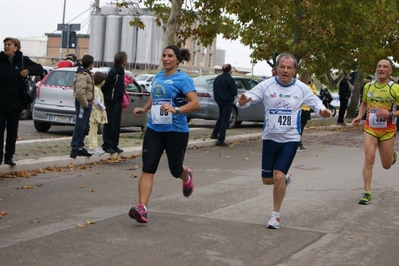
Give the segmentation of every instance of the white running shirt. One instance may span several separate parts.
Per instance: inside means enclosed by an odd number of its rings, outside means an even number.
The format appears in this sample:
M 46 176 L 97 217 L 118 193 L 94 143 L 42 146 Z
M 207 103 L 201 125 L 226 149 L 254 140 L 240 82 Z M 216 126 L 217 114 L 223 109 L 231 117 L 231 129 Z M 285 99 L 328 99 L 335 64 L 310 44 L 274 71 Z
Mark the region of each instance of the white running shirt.
M 294 141 L 300 141 L 301 119 L 301 109 L 304 104 L 314 110 L 316 115 L 319 116 L 319 111 L 326 109 L 322 102 L 312 91 L 307 85 L 294 78 L 292 83 L 287 86 L 284 86 L 279 83 L 277 77 L 273 77 L 260 83 L 249 91 L 245 93 L 246 96 L 251 98 L 251 101 L 245 105 L 240 106 L 238 102 L 236 104 L 237 107 L 244 108 L 261 101 L 263 102 L 264 110 L 264 126 L 262 139 L 267 140 L 272 140 L 279 143 L 282 143 Z

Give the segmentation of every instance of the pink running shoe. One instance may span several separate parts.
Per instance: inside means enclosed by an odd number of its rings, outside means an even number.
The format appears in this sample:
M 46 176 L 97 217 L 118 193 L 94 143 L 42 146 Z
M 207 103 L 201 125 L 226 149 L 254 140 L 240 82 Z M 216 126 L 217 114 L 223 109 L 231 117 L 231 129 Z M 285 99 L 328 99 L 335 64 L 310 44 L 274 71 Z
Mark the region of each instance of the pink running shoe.
M 146 223 L 148 222 L 147 217 L 147 210 L 144 204 L 138 204 L 137 207 L 132 207 L 129 211 L 129 216 L 133 219 L 134 219 L 139 223 Z
M 193 178 L 193 173 L 192 169 L 188 168 L 188 174 L 189 178 L 186 182 L 182 182 L 183 186 L 183 194 L 185 197 L 189 197 L 192 193 L 194 189 Z

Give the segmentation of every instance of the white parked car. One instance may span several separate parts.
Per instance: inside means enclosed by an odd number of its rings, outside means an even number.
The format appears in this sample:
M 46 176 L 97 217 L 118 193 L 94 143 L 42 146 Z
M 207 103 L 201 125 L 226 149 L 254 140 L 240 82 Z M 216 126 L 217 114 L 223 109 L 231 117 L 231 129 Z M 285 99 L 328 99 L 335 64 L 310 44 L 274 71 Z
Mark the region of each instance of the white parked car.
M 151 83 L 154 78 L 155 75 L 153 74 L 141 74 L 137 76 L 136 75 L 135 81 L 146 90 L 148 91 L 148 89 Z
M 75 102 L 72 85 L 76 72 L 77 67 L 61 68 L 52 70 L 43 80 L 40 84 L 37 90 L 37 97 L 33 109 L 33 119 L 35 129 L 40 132 L 47 132 L 52 125 L 74 126 L 76 119 Z M 140 85 L 133 81 L 126 90 L 130 100 L 129 110 L 122 110 L 121 127 L 139 127 L 143 128 L 145 124 L 145 116 L 136 117 L 133 113 L 134 107 L 142 107 L 149 100 L 150 94 L 143 89 Z M 98 71 L 107 73 L 110 68 L 95 68 L 91 70 L 94 73 Z M 125 74 L 130 75 L 134 79 L 134 75 L 129 71 L 125 70 Z

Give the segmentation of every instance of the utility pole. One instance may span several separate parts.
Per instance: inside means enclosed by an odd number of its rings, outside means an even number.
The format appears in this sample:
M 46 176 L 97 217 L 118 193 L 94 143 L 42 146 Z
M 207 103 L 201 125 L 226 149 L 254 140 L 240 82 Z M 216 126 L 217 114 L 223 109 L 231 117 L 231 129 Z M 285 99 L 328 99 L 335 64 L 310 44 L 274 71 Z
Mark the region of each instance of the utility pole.
M 60 48 L 59 57 L 59 61 L 61 61 L 62 57 L 62 36 L 63 32 L 61 33 L 60 42 Z M 62 23 L 63 24 L 65 24 L 65 16 L 66 4 L 66 0 L 64 0 L 63 16 Z

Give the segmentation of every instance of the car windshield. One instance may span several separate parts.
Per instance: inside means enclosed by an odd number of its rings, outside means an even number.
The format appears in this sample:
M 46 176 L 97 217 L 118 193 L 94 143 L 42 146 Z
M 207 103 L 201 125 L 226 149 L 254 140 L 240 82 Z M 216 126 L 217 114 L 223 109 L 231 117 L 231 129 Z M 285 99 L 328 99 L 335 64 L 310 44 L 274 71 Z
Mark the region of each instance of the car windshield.
M 73 83 L 73 80 L 75 76 L 75 72 L 73 71 L 51 71 L 48 75 L 50 76 L 45 80 L 44 84 L 54 86 L 65 86 L 72 87 Z
M 136 78 L 137 81 L 144 81 L 150 76 L 148 75 L 138 75 Z

